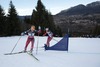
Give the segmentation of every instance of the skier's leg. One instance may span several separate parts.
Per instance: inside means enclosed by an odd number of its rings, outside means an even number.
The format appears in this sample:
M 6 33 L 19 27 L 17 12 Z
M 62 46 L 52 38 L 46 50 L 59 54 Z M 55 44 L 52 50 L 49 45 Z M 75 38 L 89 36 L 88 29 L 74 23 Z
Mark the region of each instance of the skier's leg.
M 48 36 L 46 46 L 48 46 L 49 42 L 49 38 Z
M 30 50 L 32 53 L 34 46 L 34 37 L 31 41 L 31 50 Z
M 50 41 L 51 41 L 53 37 L 50 37 L 49 40 L 49 45 L 47 46 L 50 46 Z
M 48 37 L 47 42 L 47 46 L 49 47 L 50 46 L 50 42 L 52 39 L 52 37 Z
M 25 52 L 27 49 L 28 44 L 29 46 L 30 40 L 28 37 L 26 43 L 24 50 Z

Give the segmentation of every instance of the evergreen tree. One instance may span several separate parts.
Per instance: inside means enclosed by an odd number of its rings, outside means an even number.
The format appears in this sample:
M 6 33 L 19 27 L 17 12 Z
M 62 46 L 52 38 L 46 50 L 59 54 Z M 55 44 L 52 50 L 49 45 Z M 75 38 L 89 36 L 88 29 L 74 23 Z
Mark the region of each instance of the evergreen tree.
M 41 1 L 42 0 L 38 0 L 37 5 L 35 10 L 34 8 L 31 18 L 31 24 L 34 24 L 36 27 L 41 26 L 42 30 L 46 28 L 47 27 L 55 34 L 56 34 L 56 30 L 55 32 L 56 28 L 56 27 L 54 23 L 53 17 L 50 12 L 47 12 L 49 11 L 45 9 L 45 7 Z
M 47 12 L 44 10 L 46 10 L 44 6 L 41 1 L 42 0 L 38 0 L 37 6 L 36 7 L 36 11 L 34 8 L 31 19 L 31 23 L 35 25 L 36 27 L 41 26 L 43 28 L 44 25 L 43 24 L 45 23 L 45 19 L 44 12 Z
M 58 25 L 56 28 L 56 35 L 55 36 L 63 37 L 62 36 L 62 32 L 60 27 Z
M 29 18 L 25 16 L 24 21 L 26 24 L 32 24 L 30 22 L 30 18 Z
M 97 24 L 95 27 L 94 32 L 93 30 L 93 35 L 96 36 L 100 35 L 100 26 Z
M 25 30 L 29 29 L 31 25 L 30 20 L 30 18 L 29 17 L 25 17 L 24 20 L 24 22 Z
M 35 10 L 34 8 L 31 19 L 31 23 L 35 25 L 36 26 L 41 26 L 43 30 L 45 26 L 46 27 L 47 27 L 48 19 L 48 14 L 47 10 L 46 10 L 44 5 L 42 4 L 41 0 L 38 0 L 37 5 Z
M 17 12 L 14 5 L 13 4 L 11 0 L 9 6 L 10 4 L 10 7 L 8 11 L 7 20 L 8 28 L 7 26 L 8 31 L 6 32 L 8 32 L 8 36 L 15 35 L 21 34 L 20 33 L 20 26 L 19 19 L 17 13 Z
M 5 20 L 6 20 L 4 11 L 1 5 L 0 6 L 0 36 L 4 36 L 5 34 Z

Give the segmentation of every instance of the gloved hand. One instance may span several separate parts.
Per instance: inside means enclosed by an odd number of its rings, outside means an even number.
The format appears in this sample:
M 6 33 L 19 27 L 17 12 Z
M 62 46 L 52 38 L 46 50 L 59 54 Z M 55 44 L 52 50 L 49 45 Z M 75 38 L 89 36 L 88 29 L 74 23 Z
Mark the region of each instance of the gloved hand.
M 21 33 L 21 36 L 24 36 L 24 33 Z

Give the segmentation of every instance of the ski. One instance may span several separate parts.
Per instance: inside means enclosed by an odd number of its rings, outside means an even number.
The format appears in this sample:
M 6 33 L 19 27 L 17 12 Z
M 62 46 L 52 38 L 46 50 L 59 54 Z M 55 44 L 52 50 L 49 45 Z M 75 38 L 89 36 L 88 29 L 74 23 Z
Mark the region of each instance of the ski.
M 39 61 L 39 59 L 35 57 L 32 53 L 28 52 L 26 53 L 29 55 L 38 61 Z
M 21 52 L 9 53 L 3 54 L 6 55 L 12 55 L 16 54 L 27 53 L 23 51 L 19 51 Z
M 3 55 L 12 55 L 17 54 L 26 53 L 38 61 L 40 60 L 34 56 L 34 55 L 29 52 L 31 51 L 25 51 L 27 52 L 21 51 L 20 52 L 10 53 L 6 53 Z

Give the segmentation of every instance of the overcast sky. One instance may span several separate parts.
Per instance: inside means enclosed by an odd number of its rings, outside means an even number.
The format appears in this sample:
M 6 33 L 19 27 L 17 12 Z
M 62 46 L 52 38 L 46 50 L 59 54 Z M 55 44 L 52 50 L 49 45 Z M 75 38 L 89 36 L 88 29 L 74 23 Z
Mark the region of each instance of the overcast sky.
M 64 10 L 77 5 L 82 4 L 86 5 L 86 4 L 96 1 L 100 1 L 98 0 L 42 0 L 42 3 L 45 5 L 46 9 L 47 9 L 54 15 L 58 13 L 62 10 Z M 16 8 L 18 14 L 21 15 L 31 15 L 32 14 L 32 10 L 35 9 L 35 8 L 37 4 L 37 0 L 12 0 L 13 3 Z M 10 0 L 0 0 L 0 4 L 4 9 L 6 13 L 8 12 L 9 4 Z

